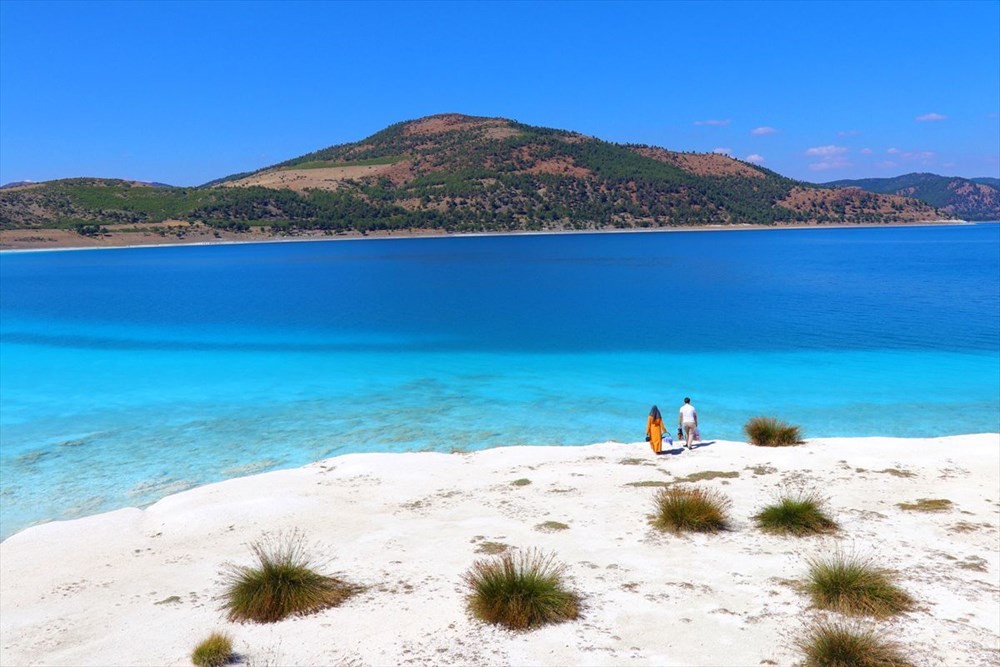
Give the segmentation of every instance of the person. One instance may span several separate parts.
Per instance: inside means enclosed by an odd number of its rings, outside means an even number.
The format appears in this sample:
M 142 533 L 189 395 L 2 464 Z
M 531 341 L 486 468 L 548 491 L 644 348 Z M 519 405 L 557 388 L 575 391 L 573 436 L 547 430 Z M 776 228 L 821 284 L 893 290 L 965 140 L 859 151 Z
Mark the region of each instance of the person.
M 665 432 L 662 416 L 657 406 L 653 405 L 647 418 L 646 435 L 646 439 L 649 443 L 652 450 L 655 454 L 660 454 L 662 449 L 663 435 Z
M 678 423 L 683 432 L 685 438 L 686 448 L 690 450 L 698 425 L 698 416 L 695 408 L 691 403 L 690 397 L 684 397 L 684 403 L 679 411 L 679 418 Z

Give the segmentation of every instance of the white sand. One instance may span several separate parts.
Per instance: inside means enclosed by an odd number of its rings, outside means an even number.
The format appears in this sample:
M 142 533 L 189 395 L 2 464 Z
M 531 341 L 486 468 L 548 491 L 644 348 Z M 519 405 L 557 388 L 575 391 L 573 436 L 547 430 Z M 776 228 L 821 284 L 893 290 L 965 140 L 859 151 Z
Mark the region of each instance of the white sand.
M 694 451 L 655 457 L 644 443 L 542 448 L 503 448 L 468 454 L 433 453 L 348 455 L 296 469 L 227 481 L 171 496 L 144 510 L 132 509 L 31 528 L 0 543 L 0 665 L 184 665 L 196 644 L 217 628 L 230 632 L 244 663 L 256 665 L 370 665 L 433 664 L 508 665 L 791 665 L 800 659 L 793 643 L 809 622 L 822 616 L 791 583 L 804 577 L 807 558 L 839 551 L 872 557 L 899 573 L 901 586 L 919 601 L 918 609 L 878 626 L 902 643 L 917 665 L 996 665 L 1000 660 L 1000 433 L 921 440 L 874 438 L 813 440 L 798 448 L 771 449 L 720 440 Z M 268 531 L 301 529 L 328 560 L 328 570 L 369 588 L 339 608 L 270 625 L 228 624 L 218 606 L 219 575 L 225 561 L 250 564 L 247 543 Z M 462 577 L 486 541 L 552 550 L 568 568 L 568 583 L 585 597 L 582 619 L 517 635 L 476 621 L 466 612 Z M 732 498 L 732 532 L 682 537 L 659 533 L 647 523 L 655 488 L 630 486 L 630 482 L 669 481 L 707 470 L 739 474 L 694 483 L 720 490 Z M 820 489 L 842 529 L 839 537 L 783 538 L 760 533 L 750 518 L 784 488 Z M 896 503 L 945 498 L 955 503 L 950 510 L 934 513 L 903 511 Z M 568 524 L 568 529 L 548 533 L 536 527 L 547 520 Z

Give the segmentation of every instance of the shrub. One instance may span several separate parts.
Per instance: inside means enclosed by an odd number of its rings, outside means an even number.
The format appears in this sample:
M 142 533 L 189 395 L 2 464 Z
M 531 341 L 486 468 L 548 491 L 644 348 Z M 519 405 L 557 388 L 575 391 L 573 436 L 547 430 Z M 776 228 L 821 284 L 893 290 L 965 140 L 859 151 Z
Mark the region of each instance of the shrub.
M 774 417 L 753 417 L 744 424 L 744 431 L 752 445 L 763 446 L 786 446 L 802 444 L 801 427 L 787 424 Z
M 890 572 L 872 565 L 869 561 L 853 556 L 836 554 L 827 559 L 814 559 L 809 561 L 810 567 L 806 589 L 817 607 L 852 615 L 865 615 L 881 618 L 897 614 L 912 609 L 914 600 L 896 585 Z
M 313 568 L 313 561 L 307 554 L 303 535 L 296 530 L 291 533 L 268 536 L 250 544 L 257 566 L 228 565 L 224 577 L 226 589 L 223 595 L 224 606 L 230 621 L 276 622 L 290 615 L 304 615 L 341 604 L 345 600 L 360 591 L 360 588 L 336 578 L 317 573 Z
M 221 667 L 231 661 L 233 655 L 231 638 L 223 633 L 213 632 L 210 636 L 199 644 L 193 652 L 191 657 L 192 663 L 198 667 Z
M 730 523 L 727 514 L 732 502 L 720 492 L 710 489 L 676 486 L 660 489 L 654 497 L 655 509 L 653 525 L 660 529 L 675 532 L 691 531 L 696 532 L 715 532 L 726 529 Z
M 779 534 L 801 536 L 832 532 L 837 529 L 837 524 L 824 513 L 825 502 L 818 494 L 809 492 L 780 498 L 776 503 L 766 507 L 754 517 L 759 527 L 764 531 Z
M 468 600 L 469 610 L 479 619 L 516 630 L 530 629 L 544 624 L 561 622 L 577 618 L 579 614 L 579 596 L 564 587 L 563 580 L 565 565 L 556 563 L 554 554 L 548 555 L 536 550 L 514 552 L 509 551 L 490 559 L 476 561 L 463 578 L 471 590 Z
M 912 667 L 912 663 L 901 654 L 897 643 L 879 637 L 875 628 L 840 622 L 823 621 L 813 626 L 804 638 L 797 640 L 797 645 L 804 655 L 806 667 Z

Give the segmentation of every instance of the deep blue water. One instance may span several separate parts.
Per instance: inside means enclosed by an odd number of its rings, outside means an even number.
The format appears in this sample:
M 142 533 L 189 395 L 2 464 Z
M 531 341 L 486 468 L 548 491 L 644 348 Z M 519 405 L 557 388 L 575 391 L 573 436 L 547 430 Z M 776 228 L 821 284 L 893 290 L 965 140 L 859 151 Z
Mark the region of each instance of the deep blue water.
M 34 523 L 148 502 L 192 485 L 350 452 L 467 449 L 519 444 L 585 444 L 608 440 L 639 441 L 652 402 L 671 416 L 686 394 L 697 404 L 707 438 L 741 439 L 741 426 L 750 415 L 773 414 L 802 426 L 807 437 L 867 435 L 921 436 L 1000 431 L 1000 224 L 927 227 L 471 237 L 152 248 L 0 254 L 0 536 Z

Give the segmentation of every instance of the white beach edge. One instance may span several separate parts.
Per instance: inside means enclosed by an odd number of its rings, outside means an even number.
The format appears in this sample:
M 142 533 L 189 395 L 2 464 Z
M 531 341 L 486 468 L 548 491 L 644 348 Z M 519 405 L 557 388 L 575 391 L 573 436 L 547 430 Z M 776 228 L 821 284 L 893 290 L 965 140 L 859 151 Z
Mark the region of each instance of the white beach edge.
M 345 455 L 305 466 L 212 484 L 168 497 L 143 510 L 130 509 L 29 528 L 0 543 L 0 665 L 189 665 L 191 650 L 214 630 L 229 632 L 243 664 L 334 665 L 466 664 L 485 665 L 786 665 L 802 660 L 794 644 L 812 621 L 824 617 L 794 585 L 805 576 L 808 558 L 839 552 L 867 557 L 899 574 L 899 584 L 917 600 L 917 610 L 876 624 L 882 634 L 899 640 L 916 665 L 996 664 L 1000 659 L 1000 433 L 931 438 L 821 438 L 791 448 L 764 448 L 716 440 L 694 450 L 654 456 L 645 443 L 605 443 L 582 447 L 507 447 L 460 454 L 422 453 Z M 302 530 L 326 571 L 367 587 L 340 607 L 270 625 L 230 624 L 219 607 L 220 573 L 227 562 L 250 564 L 248 544 L 264 534 Z M 567 569 L 567 583 L 584 597 L 581 619 L 517 634 L 474 620 L 466 610 L 463 576 L 488 542 L 555 552 Z M 733 529 L 716 535 L 673 536 L 649 526 L 655 482 L 678 482 L 698 472 L 707 478 L 689 483 L 721 491 L 732 500 Z M 751 517 L 782 493 L 799 489 L 820 491 L 841 530 L 836 537 L 789 538 L 762 534 Z M 924 498 L 951 500 L 950 510 L 928 513 L 898 507 Z M 565 530 L 546 529 L 544 522 L 566 524 Z

